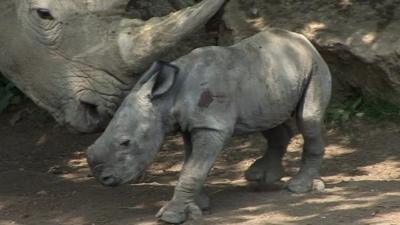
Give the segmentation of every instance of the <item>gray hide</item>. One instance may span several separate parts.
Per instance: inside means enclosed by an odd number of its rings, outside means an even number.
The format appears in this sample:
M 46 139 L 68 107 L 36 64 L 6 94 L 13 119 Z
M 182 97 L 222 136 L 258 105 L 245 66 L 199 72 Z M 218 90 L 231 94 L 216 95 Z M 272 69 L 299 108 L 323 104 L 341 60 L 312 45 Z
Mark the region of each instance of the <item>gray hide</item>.
M 0 70 L 36 103 L 50 112 L 59 123 L 68 125 L 81 132 L 93 132 L 107 123 L 129 89 L 130 90 L 140 74 L 161 54 L 205 23 L 214 15 L 224 2 L 224 0 L 204 0 L 195 6 L 184 9 L 162 18 L 152 18 L 146 21 L 138 19 L 130 19 L 123 17 L 123 12 L 129 0 L 0 0 Z
M 324 61 L 309 41 L 301 35 L 278 29 L 269 29 L 230 47 L 212 47 L 200 48 L 170 64 L 157 62 L 144 74 L 131 93 L 127 97 L 104 133 L 88 151 L 88 161 L 95 175 L 103 184 L 112 186 L 127 182 L 138 177 L 150 165 L 159 149 L 166 134 L 177 129 L 182 133 L 185 141 L 186 155 L 185 162 L 172 200 L 157 213 L 161 220 L 172 223 L 179 223 L 187 219 L 187 214 L 201 215 L 200 208 L 207 208 L 207 199 L 201 191 L 209 171 L 221 150 L 232 135 L 253 132 L 262 132 L 269 141 L 268 151 L 247 170 L 245 175 L 247 180 L 267 184 L 275 183 L 284 175 L 281 161 L 291 137 L 286 125 L 292 117 L 296 117 L 299 129 L 305 140 L 303 152 L 302 165 L 297 175 L 289 181 L 288 188 L 294 192 L 306 192 L 312 189 L 314 179 L 318 179 L 321 162 L 324 152 L 324 146 L 321 134 L 323 115 L 330 99 L 331 89 L 331 81 L 329 69 Z

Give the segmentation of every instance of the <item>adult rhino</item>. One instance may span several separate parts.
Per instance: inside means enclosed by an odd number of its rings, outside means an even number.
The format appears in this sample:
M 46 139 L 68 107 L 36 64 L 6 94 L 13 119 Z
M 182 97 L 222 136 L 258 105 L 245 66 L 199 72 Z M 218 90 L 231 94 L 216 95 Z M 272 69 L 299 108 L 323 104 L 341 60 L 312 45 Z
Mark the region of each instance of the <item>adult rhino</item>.
M 207 21 L 214 15 L 223 4 L 225 0 L 204 0 L 196 5 L 182 10 L 162 18 L 152 18 L 146 21 L 123 17 L 121 11 L 128 4 L 128 0 L 0 0 L 0 70 L 37 104 L 49 111 L 59 123 L 68 125 L 78 131 L 83 132 L 92 132 L 104 126 L 109 120 L 128 90 L 132 87 L 136 80 L 135 74 L 139 74 L 164 52 Z

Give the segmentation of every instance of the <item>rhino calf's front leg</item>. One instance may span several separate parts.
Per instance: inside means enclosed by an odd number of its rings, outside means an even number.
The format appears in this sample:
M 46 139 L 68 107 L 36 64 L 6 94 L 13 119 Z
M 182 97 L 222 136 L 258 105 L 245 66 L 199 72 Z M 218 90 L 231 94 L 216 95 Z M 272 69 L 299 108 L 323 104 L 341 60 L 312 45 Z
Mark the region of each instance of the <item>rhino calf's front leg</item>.
M 196 204 L 195 199 L 202 189 L 208 174 L 217 157 L 223 148 L 226 141 L 230 136 L 228 132 L 204 129 L 198 129 L 191 133 L 192 147 L 192 151 L 186 160 L 180 175 L 179 181 L 175 188 L 175 191 L 172 200 L 159 210 L 156 216 L 160 218 L 162 221 L 176 224 L 184 222 L 187 218 L 189 216 L 196 220 L 201 217 L 202 213 L 200 207 Z

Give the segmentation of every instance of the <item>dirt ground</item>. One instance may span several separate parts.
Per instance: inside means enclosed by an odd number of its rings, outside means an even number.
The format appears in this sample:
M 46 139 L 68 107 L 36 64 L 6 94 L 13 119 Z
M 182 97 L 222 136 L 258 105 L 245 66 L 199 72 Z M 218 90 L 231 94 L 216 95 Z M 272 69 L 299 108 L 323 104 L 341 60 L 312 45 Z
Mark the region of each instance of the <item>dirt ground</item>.
M 182 158 L 182 140 L 178 137 L 171 137 L 140 184 L 131 184 L 116 188 L 107 188 L 100 185 L 91 177 L 85 161 L 85 148 L 95 140 L 96 135 L 82 136 L 70 133 L 64 128 L 57 126 L 53 120 L 32 105 L 28 105 L 18 118 L 15 112 L 0 115 L 0 225 L 145 225 L 158 224 L 154 216 L 157 211 L 171 196 L 178 176 Z M 284 190 L 257 192 L 247 185 L 243 178 L 243 172 L 260 154 L 266 143 L 259 136 L 241 137 L 235 138 L 222 155 L 212 171 L 206 188 L 212 200 L 211 210 L 205 214 L 205 224 L 229 225 L 233 224 L 250 225 L 354 225 L 400 225 L 400 126 L 389 123 L 375 124 L 359 121 L 350 125 L 345 129 L 329 130 L 327 152 L 323 167 L 323 178 L 326 182 L 326 190 L 321 193 L 294 194 Z M 299 137 L 293 140 L 285 160 L 288 176 L 292 175 L 297 169 L 302 141 Z M 9 123 L 22 119 L 13 126 Z

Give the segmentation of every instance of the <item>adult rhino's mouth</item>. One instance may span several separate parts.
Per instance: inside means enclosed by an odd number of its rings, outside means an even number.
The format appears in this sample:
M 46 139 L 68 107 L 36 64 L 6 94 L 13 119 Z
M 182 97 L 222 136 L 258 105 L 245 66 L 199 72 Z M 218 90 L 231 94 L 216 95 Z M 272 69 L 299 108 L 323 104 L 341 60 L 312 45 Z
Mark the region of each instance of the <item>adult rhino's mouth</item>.
M 101 131 L 108 123 L 117 109 L 122 100 L 131 88 L 133 80 L 129 80 L 130 78 L 121 79 L 116 75 L 112 73 L 79 61 L 79 65 L 70 70 L 73 74 L 72 79 L 68 80 L 71 97 L 62 109 L 64 117 L 62 123 L 66 125 L 73 131 L 76 131 L 80 133 L 91 133 Z
M 75 104 L 71 105 L 67 110 L 65 117 L 65 123 L 71 130 L 76 131 L 82 133 L 90 133 L 99 131 L 106 126 L 112 115 L 104 111 L 100 110 L 100 106 L 94 102 L 90 102 L 83 100 L 79 100 Z
M 121 84 L 108 89 L 108 92 L 100 92 L 101 88 L 97 88 L 91 87 L 92 90 L 76 91 L 72 98 L 63 106 L 62 111 L 63 116 L 59 122 L 67 126 L 73 131 L 80 133 L 92 133 L 102 131 L 111 119 L 118 108 L 120 104 L 131 88 L 130 85 L 126 85 Z

